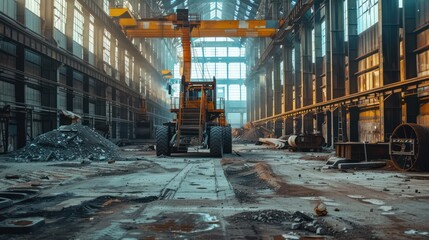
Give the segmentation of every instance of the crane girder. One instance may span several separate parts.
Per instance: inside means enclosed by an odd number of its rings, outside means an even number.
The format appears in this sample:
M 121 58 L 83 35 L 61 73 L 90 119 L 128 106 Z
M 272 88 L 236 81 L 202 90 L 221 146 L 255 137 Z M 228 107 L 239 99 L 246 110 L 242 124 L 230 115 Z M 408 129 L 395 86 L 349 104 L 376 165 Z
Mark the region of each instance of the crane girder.
M 247 29 L 210 29 L 194 28 L 190 34 L 190 38 L 209 37 L 271 37 L 276 34 L 276 30 L 272 29 L 255 29 L 251 30 Z M 178 38 L 182 36 L 182 31 L 179 29 L 169 29 L 165 28 L 155 29 L 134 29 L 130 28 L 125 30 L 127 36 L 134 38 Z
M 271 37 L 275 35 L 281 23 L 276 20 L 191 20 L 187 24 L 191 25 L 190 38 L 205 37 Z M 119 19 L 118 23 L 129 37 L 136 38 L 177 38 L 182 37 L 183 34 L 181 28 L 184 26 L 182 21 L 178 21 L 176 15 L 174 14 L 155 20 L 136 20 L 126 8 L 112 8 L 110 11 L 110 16 Z
M 121 27 L 127 36 L 133 38 L 181 38 L 183 50 L 183 77 L 186 82 L 190 82 L 191 72 L 191 38 L 208 37 L 274 37 L 277 32 L 279 27 L 283 24 L 282 20 L 278 21 L 274 20 L 200 20 L 199 16 L 189 15 L 188 10 L 184 9 L 178 10 L 176 14 L 172 14 L 156 19 L 143 19 L 137 20 L 127 8 L 110 8 L 110 15 Z

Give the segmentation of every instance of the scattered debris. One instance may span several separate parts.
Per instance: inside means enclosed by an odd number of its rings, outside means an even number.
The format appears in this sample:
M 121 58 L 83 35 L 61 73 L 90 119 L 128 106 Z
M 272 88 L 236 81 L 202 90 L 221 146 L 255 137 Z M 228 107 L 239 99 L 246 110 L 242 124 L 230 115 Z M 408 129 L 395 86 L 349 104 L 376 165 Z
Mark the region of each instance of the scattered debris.
M 127 152 L 131 152 L 142 151 L 146 152 L 155 150 L 155 146 L 153 145 L 137 145 L 139 146 L 130 147 L 121 149 L 121 151 Z
M 237 156 L 241 156 L 241 154 L 238 154 L 240 153 L 234 150 L 233 151 Z
M 314 211 L 315 212 L 317 216 L 326 216 L 328 212 L 327 211 L 326 205 L 323 203 L 321 202 L 319 203 L 315 206 Z
M 384 201 L 376 199 L 362 199 L 363 202 L 372 203 L 370 204 L 379 205 L 384 205 L 385 203 Z
M 259 139 L 260 138 L 266 137 L 270 137 L 274 134 L 269 130 L 261 126 L 255 126 L 251 123 L 247 123 L 244 127 L 240 128 L 234 128 L 232 131 L 233 142 L 238 143 L 256 143 Z
M 282 235 L 283 239 L 292 240 L 298 240 L 302 238 L 298 235 L 295 235 L 295 234 L 291 232 L 292 233 L 284 234 Z
M 288 139 L 289 150 L 292 151 L 322 151 L 322 147 L 325 145 L 325 141 L 324 137 L 319 134 L 300 134 L 298 135 L 291 135 Z
M 84 165 L 90 165 L 92 162 L 89 160 L 85 159 L 81 161 L 81 164 Z
M 429 232 L 423 231 L 423 232 L 412 229 L 409 230 L 405 231 L 404 230 L 404 234 L 411 235 L 419 235 L 428 236 L 429 234 Z
M 303 219 L 306 221 L 313 221 L 313 218 L 306 214 L 300 211 L 295 211 L 297 212 L 294 212 L 293 216 L 296 217 Z
M 5 178 L 8 179 L 18 179 L 21 177 L 18 175 L 6 175 Z
M 311 153 L 310 154 L 304 155 L 299 158 L 299 159 L 308 160 L 324 161 L 328 161 L 328 158 L 329 160 L 331 156 L 329 155 L 322 155 Z
M 338 168 L 341 169 L 367 169 L 384 167 L 386 164 L 386 162 L 384 161 L 379 161 L 375 162 L 368 162 L 350 163 L 342 163 L 338 164 Z
M 15 159 L 19 161 L 67 161 L 81 159 L 97 160 L 102 161 L 116 156 L 117 148 L 111 141 L 105 138 L 89 127 L 77 123 L 75 124 L 62 126 L 57 129 L 38 136 L 29 144 L 15 153 Z
M 279 149 L 283 149 L 287 147 L 287 141 L 285 140 L 274 138 L 259 138 L 258 142 L 264 143 L 270 145 L 274 145 L 274 148 Z
M 28 233 L 33 231 L 39 227 L 45 224 L 45 219 L 41 217 L 29 217 L 27 218 L 7 219 L 1 222 L 0 223 L 0 233 Z

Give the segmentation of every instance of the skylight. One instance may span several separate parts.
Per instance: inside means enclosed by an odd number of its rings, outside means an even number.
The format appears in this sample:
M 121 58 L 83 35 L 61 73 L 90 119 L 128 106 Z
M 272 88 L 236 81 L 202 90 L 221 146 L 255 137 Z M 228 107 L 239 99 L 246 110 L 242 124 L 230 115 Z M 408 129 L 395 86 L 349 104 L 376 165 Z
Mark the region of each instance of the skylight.
M 210 19 L 222 19 L 222 13 L 223 3 L 219 2 L 211 2 L 210 5 Z

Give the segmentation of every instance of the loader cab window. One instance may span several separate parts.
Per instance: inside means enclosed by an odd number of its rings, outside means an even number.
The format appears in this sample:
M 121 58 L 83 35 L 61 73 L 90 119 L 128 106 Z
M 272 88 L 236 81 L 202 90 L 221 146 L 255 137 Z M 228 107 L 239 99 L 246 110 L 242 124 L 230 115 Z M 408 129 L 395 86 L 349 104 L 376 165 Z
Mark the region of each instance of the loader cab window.
M 188 94 L 190 95 L 188 95 L 190 100 L 194 100 L 201 99 L 201 93 L 200 89 L 196 88 L 190 88 Z

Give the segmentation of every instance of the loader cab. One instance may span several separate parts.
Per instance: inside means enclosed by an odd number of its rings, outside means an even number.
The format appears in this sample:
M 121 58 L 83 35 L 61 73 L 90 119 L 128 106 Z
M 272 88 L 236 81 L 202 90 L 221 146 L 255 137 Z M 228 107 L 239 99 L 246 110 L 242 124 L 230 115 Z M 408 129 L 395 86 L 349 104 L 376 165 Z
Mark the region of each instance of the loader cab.
M 216 95 L 216 79 L 217 78 L 213 77 L 213 81 L 204 82 L 200 81 L 196 82 L 188 82 L 184 81 L 184 78 L 182 78 L 182 86 L 181 88 L 183 92 L 184 90 L 185 102 L 188 103 L 197 102 L 199 103 L 204 97 L 204 101 L 207 101 L 209 109 L 215 109 Z

